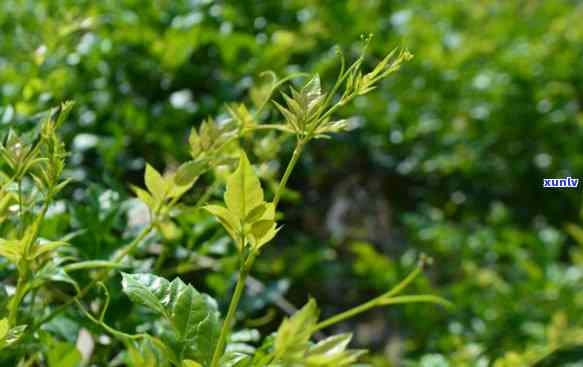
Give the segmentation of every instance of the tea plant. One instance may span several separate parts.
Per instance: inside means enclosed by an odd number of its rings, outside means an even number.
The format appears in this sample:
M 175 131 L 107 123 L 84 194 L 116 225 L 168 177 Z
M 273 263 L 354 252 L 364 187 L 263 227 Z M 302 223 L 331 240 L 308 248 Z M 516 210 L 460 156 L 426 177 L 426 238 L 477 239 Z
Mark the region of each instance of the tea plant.
M 366 351 L 349 349 L 351 333 L 335 335 L 314 342 L 313 337 L 316 332 L 376 307 L 415 302 L 425 302 L 448 305 L 447 301 L 430 294 L 402 294 L 422 270 L 427 259 L 421 258 L 416 268 L 396 286 L 368 302 L 321 321 L 316 300 L 311 298 L 299 311 L 284 320 L 274 334 L 266 336 L 258 346 L 241 343 L 245 338 L 234 332 L 236 312 L 255 261 L 266 246 L 272 246 L 281 230 L 279 204 L 288 182 L 306 146 L 313 140 L 325 138 L 349 128 L 349 120 L 336 118 L 334 113 L 357 97 L 368 93 L 412 57 L 407 50 L 394 49 L 369 72 L 363 72 L 364 51 L 356 61 L 348 66 L 340 53 L 340 72 L 330 91 L 323 91 L 319 75 L 310 75 L 302 87 L 294 87 L 291 80 L 307 76 L 299 73 L 280 80 L 274 73 L 265 73 L 266 83 L 251 89 L 252 109 L 243 103 L 227 106 L 231 119 L 223 124 L 209 118 L 192 131 L 188 142 L 192 159 L 163 174 L 146 163 L 143 188 L 132 186 L 132 190 L 148 209 L 148 221 L 132 241 L 121 247 L 108 259 L 82 260 L 71 244 L 77 234 L 54 240 L 41 239 L 39 233 L 51 205 L 71 180 L 63 178 L 67 153 L 57 132 L 74 104 L 65 103 L 49 113 L 38 132 L 21 135 L 9 131 L 0 148 L 3 169 L 0 179 L 0 255 L 11 264 L 12 273 L 2 282 L 13 287 L 0 287 L 0 362 L 21 366 L 45 365 L 66 367 L 90 364 L 73 345 L 55 337 L 47 325 L 66 310 L 76 310 L 99 330 L 108 334 L 126 346 L 120 358 L 108 361 L 109 365 L 194 367 L 263 366 L 350 366 L 357 362 Z M 237 281 L 227 310 L 223 317 L 215 300 L 177 277 L 171 281 L 152 273 L 127 273 L 128 261 L 153 233 L 166 231 L 183 212 L 203 210 L 212 214 L 224 229 L 237 249 L 238 265 Z M 249 158 L 249 149 L 265 132 L 270 139 L 294 138 L 295 148 L 282 177 L 272 190 L 265 192 L 260 179 Z M 106 282 L 121 272 L 122 288 L 131 301 L 144 307 L 157 317 L 155 328 L 139 333 L 118 330 L 105 321 L 111 299 Z M 216 180 L 193 206 L 180 201 L 201 176 L 212 171 Z M 226 168 L 230 173 L 226 175 L 223 203 L 207 203 L 210 196 L 223 182 L 220 178 Z M 279 97 L 274 97 L 275 92 L 289 83 L 291 87 Z M 284 120 L 271 123 L 265 121 L 275 116 L 277 110 Z M 158 271 L 164 262 L 163 251 L 155 266 Z M 59 287 L 57 283 L 69 284 L 70 290 Z M 255 156 L 261 156 L 260 149 L 253 149 Z

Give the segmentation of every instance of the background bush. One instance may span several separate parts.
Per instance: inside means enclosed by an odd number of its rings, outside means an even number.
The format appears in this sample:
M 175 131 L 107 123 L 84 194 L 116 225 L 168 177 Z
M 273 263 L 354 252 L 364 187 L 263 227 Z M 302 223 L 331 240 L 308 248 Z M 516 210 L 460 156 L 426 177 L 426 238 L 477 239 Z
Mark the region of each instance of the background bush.
M 361 33 L 374 33 L 370 60 L 381 57 L 396 44 L 408 47 L 416 56 L 401 71 L 342 113 L 358 115 L 353 132 L 310 146 L 282 204 L 295 204 L 285 215 L 286 231 L 258 262 L 256 276 L 268 290 L 244 299 L 244 312 L 250 317 L 272 316 L 262 330 L 271 332 L 281 317 L 280 304 L 303 305 L 305 293 L 317 294 L 325 315 L 350 307 L 395 284 L 411 267 L 418 253 L 425 252 L 434 258 L 434 265 L 415 287 L 433 290 L 456 304 L 456 310 L 435 312 L 431 306 L 409 306 L 376 311 L 338 328 L 354 329 L 357 344 L 375 349 L 371 358 L 379 367 L 408 363 L 412 366 L 515 366 L 580 337 L 582 246 L 566 233 L 564 225 L 582 221 L 580 190 L 542 190 L 542 178 L 576 176 L 583 172 L 582 140 L 583 50 L 582 5 L 569 1 L 311 1 L 96 1 L 4 0 L 0 5 L 0 133 L 13 127 L 23 131 L 34 125 L 35 115 L 69 98 L 78 102 L 63 130 L 70 153 L 68 174 L 77 180 L 69 189 L 75 200 L 55 205 L 43 234 L 47 238 L 86 228 L 73 244 L 88 258 L 106 258 L 118 246 L 117 239 L 137 219 L 128 184 L 141 184 L 145 160 L 163 169 L 187 157 L 186 141 L 190 129 L 208 116 L 226 117 L 225 103 L 244 98 L 263 70 L 272 70 L 281 75 L 300 70 L 319 71 L 324 82 L 333 80 L 338 65 L 333 52 L 336 44 L 350 57 L 357 55 Z M 232 282 L 228 257 L 220 273 L 203 261 L 209 255 L 231 251 L 221 230 L 207 214 L 194 213 L 154 240 L 169 251 L 157 271 L 166 276 L 181 275 L 201 289 L 210 289 L 227 298 Z M 119 325 L 136 323 L 126 315 L 129 304 L 116 287 L 110 318 Z M 180 258 L 182 248 L 194 248 L 202 259 L 198 267 L 186 267 Z M 265 146 L 265 155 L 287 161 L 293 145 Z M 80 326 L 61 318 L 52 326 L 72 329 L 64 335 L 74 341 Z M 270 159 L 263 173 L 266 180 L 280 175 L 278 159 Z M 144 270 L 157 266 L 146 256 Z M 0 262 L 0 278 L 7 274 L 6 264 Z M 96 351 L 108 355 L 108 347 L 102 344 Z M 195 192 L 193 202 L 203 193 Z

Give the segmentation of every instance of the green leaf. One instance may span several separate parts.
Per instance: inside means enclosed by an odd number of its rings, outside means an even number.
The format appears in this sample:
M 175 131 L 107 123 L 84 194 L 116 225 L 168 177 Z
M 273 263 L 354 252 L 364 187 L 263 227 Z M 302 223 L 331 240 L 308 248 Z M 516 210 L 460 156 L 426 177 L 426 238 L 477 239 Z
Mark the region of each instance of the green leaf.
M 306 305 L 289 319 L 284 319 L 277 332 L 274 348 L 276 359 L 284 361 L 294 361 L 301 360 L 309 345 L 309 341 L 318 319 L 319 313 L 315 300 L 310 299 Z
M 208 169 L 208 163 L 206 160 L 198 161 L 189 161 L 181 165 L 176 172 L 174 179 L 175 183 L 180 186 L 188 185 L 192 185 L 197 178 Z
M 315 345 L 310 347 L 305 357 L 304 361 L 307 366 L 336 366 L 340 367 L 345 366 L 352 366 L 365 351 L 361 350 L 346 350 L 347 347 L 353 335 L 349 333 L 345 333 L 326 338 Z
M 227 182 L 225 196 L 225 203 L 230 212 L 236 216 L 242 221 L 248 216 L 250 212 L 263 202 L 264 197 L 260 182 L 244 151 L 241 151 L 239 165 L 236 171 L 228 177 Z
M 207 205 L 202 208 L 206 210 L 215 216 L 223 226 L 229 234 L 236 244 L 239 249 L 241 249 L 242 245 L 240 242 L 241 239 L 239 235 L 241 225 L 239 221 L 229 210 L 224 207 L 217 205 Z
M 258 248 L 273 239 L 279 230 L 276 226 L 276 223 L 272 220 L 261 220 L 256 222 L 252 225 L 250 233 L 251 235 L 251 241 L 254 247 Z
M 302 89 L 302 93 L 307 97 L 308 103 L 308 107 L 311 108 L 321 99 L 322 95 L 321 83 L 320 78 L 318 74 L 316 74 L 310 79 Z
M 249 213 L 244 220 L 245 223 L 252 223 L 262 218 L 267 209 L 267 205 L 266 203 L 262 203 L 249 212 Z
M 6 257 L 9 261 L 17 265 L 23 255 L 24 250 L 24 246 L 18 241 L 10 240 L 11 241 L 0 239 L 0 256 Z
M 82 355 L 75 345 L 67 342 L 62 342 L 52 338 L 45 341 L 47 345 L 47 361 L 48 367 L 77 367 L 81 365 Z
M 203 367 L 202 365 L 197 362 L 190 360 L 183 360 L 182 363 L 182 367 Z
M 63 241 L 51 241 L 53 242 L 49 242 L 33 247 L 33 248 L 30 255 L 29 260 L 33 260 L 42 255 L 48 252 L 50 252 L 61 247 L 70 245 L 67 242 Z
M 150 164 L 146 164 L 145 175 L 145 184 L 149 191 L 156 200 L 158 202 L 164 199 L 168 192 L 168 186 L 166 181 L 158 171 L 154 169 Z
M 166 367 L 170 366 L 169 358 L 166 356 L 167 350 L 160 342 L 156 343 L 153 342 L 154 338 L 148 337 L 139 342 L 132 341 L 130 342 L 126 342 L 128 354 L 128 363 L 130 367 Z
M 272 240 L 277 234 L 282 227 L 276 228 L 275 215 L 275 208 L 273 203 L 265 203 L 265 209 L 260 219 L 251 225 L 250 240 L 255 249 L 258 249 Z
M 134 192 L 138 198 L 152 210 L 156 209 L 156 201 L 152 195 L 146 191 L 136 186 L 132 185 L 130 187 Z
M 212 298 L 195 290 L 192 286 L 187 285 L 177 278 L 170 282 L 166 279 L 149 274 L 130 274 L 122 273 L 123 278 L 122 285 L 124 291 L 132 301 L 150 308 L 165 318 L 171 325 L 171 333 L 165 337 L 165 341 L 174 352 L 178 360 L 189 359 L 208 365 L 211 359 L 219 334 L 219 314 L 216 303 Z
M 12 328 L 8 329 L 8 320 L 3 318 L 0 322 L 2 325 L 0 326 L 3 330 L 2 334 L 5 334 L 0 339 L 0 350 L 12 345 L 18 342 L 23 335 L 27 325 L 19 325 Z
M 234 120 L 238 122 L 239 127 L 242 129 L 246 129 L 254 127 L 257 124 L 245 105 L 244 103 L 237 104 L 227 105 L 227 110 Z

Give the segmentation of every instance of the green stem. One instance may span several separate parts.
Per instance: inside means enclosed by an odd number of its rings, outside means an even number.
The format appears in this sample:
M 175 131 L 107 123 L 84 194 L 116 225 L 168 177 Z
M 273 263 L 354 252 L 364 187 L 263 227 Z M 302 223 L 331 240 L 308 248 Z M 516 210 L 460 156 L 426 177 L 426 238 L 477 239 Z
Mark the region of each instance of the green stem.
M 154 272 L 155 274 L 159 274 L 162 267 L 168 256 L 169 251 L 168 246 L 163 246 L 154 266 Z
M 19 275 L 16 288 L 15 293 L 10 303 L 8 320 L 11 326 L 16 326 L 17 322 L 18 310 L 20 304 L 22 300 L 26 294 L 26 289 L 27 277 L 28 269 L 24 269 Z M 25 264 L 25 267 L 28 268 L 28 264 Z
M 25 226 L 24 224 L 26 222 L 24 221 L 23 208 L 23 201 L 22 184 L 22 180 L 18 180 L 18 187 L 19 207 L 20 229 L 19 233 L 21 236 Z
M 300 157 L 306 142 L 303 140 L 299 139 L 294 150 L 292 157 L 288 164 L 288 165 L 276 192 L 273 202 L 275 208 L 276 208 L 280 200 L 282 193 L 286 186 L 290 176 L 292 172 Z
M 231 324 L 233 323 L 239 302 L 245 287 L 249 267 L 243 265 L 239 274 L 235 290 L 229 306 L 227 314 L 221 329 L 218 342 L 214 351 L 212 361 L 210 367 L 216 367 L 219 365 L 219 361 L 225 347 L 227 338 L 231 328 Z
M 390 290 L 376 297 L 369 301 L 344 312 L 338 314 L 326 320 L 319 323 L 315 326 L 314 331 L 317 331 L 339 322 L 346 320 L 377 306 L 399 303 L 404 303 L 403 298 L 407 300 L 407 297 L 419 297 L 417 296 L 407 296 L 390 298 L 398 294 L 408 286 L 421 272 L 425 263 L 425 259 L 423 256 L 417 266 L 410 274 Z M 393 300 L 399 300 L 402 302 L 396 302 Z
M 29 290 L 28 285 L 28 280 L 31 266 L 29 260 L 29 255 L 35 242 L 38 237 L 41 225 L 47 212 L 51 200 L 51 196 L 47 196 L 40 213 L 33 224 L 32 230 L 33 232 L 29 239 L 26 241 L 22 259 L 18 267 L 19 274 L 15 292 L 13 297 L 10 302 L 9 309 L 9 317 L 8 317 L 10 325 L 15 326 L 18 320 L 18 308 Z M 22 198 L 20 180 L 19 183 L 20 207 L 22 207 Z M 22 217 L 20 221 L 24 221 Z
M 317 331 L 339 322 L 346 320 L 377 306 L 378 300 L 383 296 L 379 296 L 369 301 L 351 309 L 347 311 L 338 314 L 326 320 L 319 323 L 315 326 L 313 331 Z

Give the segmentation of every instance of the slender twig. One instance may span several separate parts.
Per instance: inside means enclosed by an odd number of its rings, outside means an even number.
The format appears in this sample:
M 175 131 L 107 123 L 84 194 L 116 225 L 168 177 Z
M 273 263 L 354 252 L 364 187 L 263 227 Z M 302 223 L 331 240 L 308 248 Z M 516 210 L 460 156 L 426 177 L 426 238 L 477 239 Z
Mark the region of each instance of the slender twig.
M 424 266 L 425 260 L 426 259 L 422 258 L 416 268 L 406 277 L 400 282 L 388 291 L 360 305 L 331 317 L 330 318 L 319 323 L 315 326 L 314 331 L 320 330 L 329 326 L 353 317 L 370 309 L 378 306 L 391 304 L 394 303 L 404 303 L 402 302 L 389 302 L 389 300 L 394 300 L 400 297 L 392 297 L 398 294 L 408 286 L 421 272 Z M 415 297 L 413 296 L 402 296 L 405 297 Z
M 214 351 L 212 361 L 210 367 L 218 367 L 220 358 L 222 356 L 226 343 L 228 335 L 235 320 L 234 320 L 239 302 L 245 288 L 246 279 L 249 273 L 252 263 L 247 266 L 243 262 L 238 278 L 234 293 L 231 299 L 228 311 L 222 326 L 217 344 Z
M 302 153 L 304 147 L 307 141 L 300 139 L 298 139 L 291 159 L 288 164 L 283 176 L 277 189 L 273 202 L 274 207 L 276 208 L 280 200 L 283 191 L 284 191 L 290 176 Z

